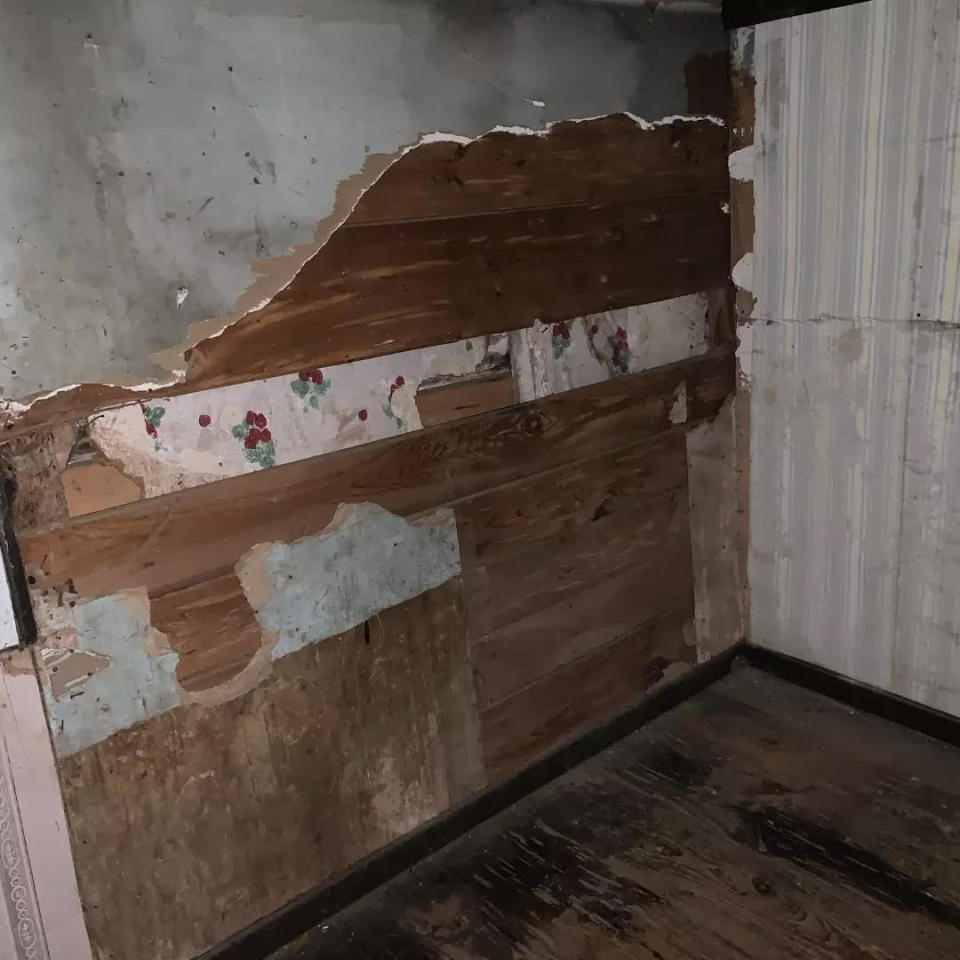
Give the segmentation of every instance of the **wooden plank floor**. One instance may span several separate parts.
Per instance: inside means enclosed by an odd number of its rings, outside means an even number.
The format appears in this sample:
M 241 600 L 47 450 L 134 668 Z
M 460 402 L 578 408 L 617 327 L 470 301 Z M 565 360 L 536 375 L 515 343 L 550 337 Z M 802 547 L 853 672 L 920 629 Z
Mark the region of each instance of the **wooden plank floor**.
M 549 785 L 363 899 L 277 954 L 275 960 L 426 960 L 466 958 L 696 960 L 843 958 L 862 960 L 960 958 L 960 751 L 743 666 L 730 676 Z

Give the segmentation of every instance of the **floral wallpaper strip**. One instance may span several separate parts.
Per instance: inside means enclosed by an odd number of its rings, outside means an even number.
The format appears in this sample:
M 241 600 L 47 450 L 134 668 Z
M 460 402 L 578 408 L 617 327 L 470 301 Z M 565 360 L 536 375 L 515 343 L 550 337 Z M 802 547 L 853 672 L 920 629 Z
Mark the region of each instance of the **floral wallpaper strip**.
M 698 355 L 707 350 L 707 300 L 701 293 L 650 304 L 620 309 L 556 324 L 538 324 L 510 334 L 511 360 L 521 402 L 531 400 Z
M 549 325 L 542 324 L 506 335 L 476 338 L 267 379 L 120 407 L 97 415 L 90 423 L 90 437 L 106 457 L 123 465 L 124 472 L 143 483 L 145 497 L 151 497 L 423 428 L 414 398 L 421 382 L 471 374 L 486 367 L 509 347 L 520 400 L 528 400 L 689 357 L 706 349 L 706 302 L 702 296 L 690 296 Z

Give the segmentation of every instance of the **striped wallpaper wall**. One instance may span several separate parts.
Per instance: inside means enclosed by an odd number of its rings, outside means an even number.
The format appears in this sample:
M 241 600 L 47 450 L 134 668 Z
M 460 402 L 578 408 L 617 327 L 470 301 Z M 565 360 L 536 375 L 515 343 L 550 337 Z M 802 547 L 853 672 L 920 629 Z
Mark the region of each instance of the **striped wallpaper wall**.
M 736 38 L 738 50 L 752 50 L 756 82 L 756 145 L 752 163 L 733 165 L 753 171 L 757 203 L 752 286 L 756 295 L 751 352 L 751 576 L 752 632 L 754 640 L 960 715 L 960 105 L 960 0 L 875 0 L 822 13 L 760 25 Z

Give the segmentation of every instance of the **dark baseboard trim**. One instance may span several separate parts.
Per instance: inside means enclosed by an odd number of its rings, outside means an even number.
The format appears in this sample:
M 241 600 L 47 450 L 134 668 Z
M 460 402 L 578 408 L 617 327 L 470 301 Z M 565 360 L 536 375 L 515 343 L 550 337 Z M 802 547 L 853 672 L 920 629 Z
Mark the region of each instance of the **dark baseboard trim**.
M 722 9 L 723 26 L 728 30 L 752 25 L 757 23 L 795 16 L 853 4 L 863 0 L 723 0 Z
M 742 652 L 742 643 L 698 666 L 649 695 L 627 711 L 564 745 L 514 776 L 490 788 L 354 865 L 346 872 L 306 894 L 203 954 L 200 960 L 261 960 L 323 921 L 542 786 L 611 745 L 728 674 L 736 657 Z
M 753 667 L 807 689 L 820 693 L 863 712 L 872 714 L 954 746 L 960 746 L 960 718 L 953 716 L 877 688 L 850 679 L 831 670 L 764 648 L 752 645 L 743 645 L 739 652 L 740 657 Z

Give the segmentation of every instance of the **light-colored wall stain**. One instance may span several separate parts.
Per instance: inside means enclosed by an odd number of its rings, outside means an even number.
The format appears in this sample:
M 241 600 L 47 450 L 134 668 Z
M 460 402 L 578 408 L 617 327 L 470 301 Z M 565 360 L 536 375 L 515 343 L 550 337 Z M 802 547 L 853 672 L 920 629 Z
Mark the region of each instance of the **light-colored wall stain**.
M 322 533 L 291 544 L 263 544 L 252 549 L 238 565 L 238 573 L 249 600 L 265 632 L 275 639 L 274 659 L 365 622 L 379 611 L 417 596 L 461 574 L 456 522 L 451 509 L 443 507 L 411 522 L 370 503 L 341 505 L 328 528 Z
M 44 691 L 56 752 L 63 757 L 90 746 L 121 730 L 171 709 L 181 702 L 175 678 L 177 655 L 162 647 L 162 638 L 151 629 L 148 600 L 143 592 L 130 592 L 77 603 L 74 609 L 76 653 L 42 658 L 48 678 Z M 73 667 L 78 656 L 88 676 L 81 684 Z M 61 669 L 68 671 L 70 682 L 63 684 L 52 679 Z

